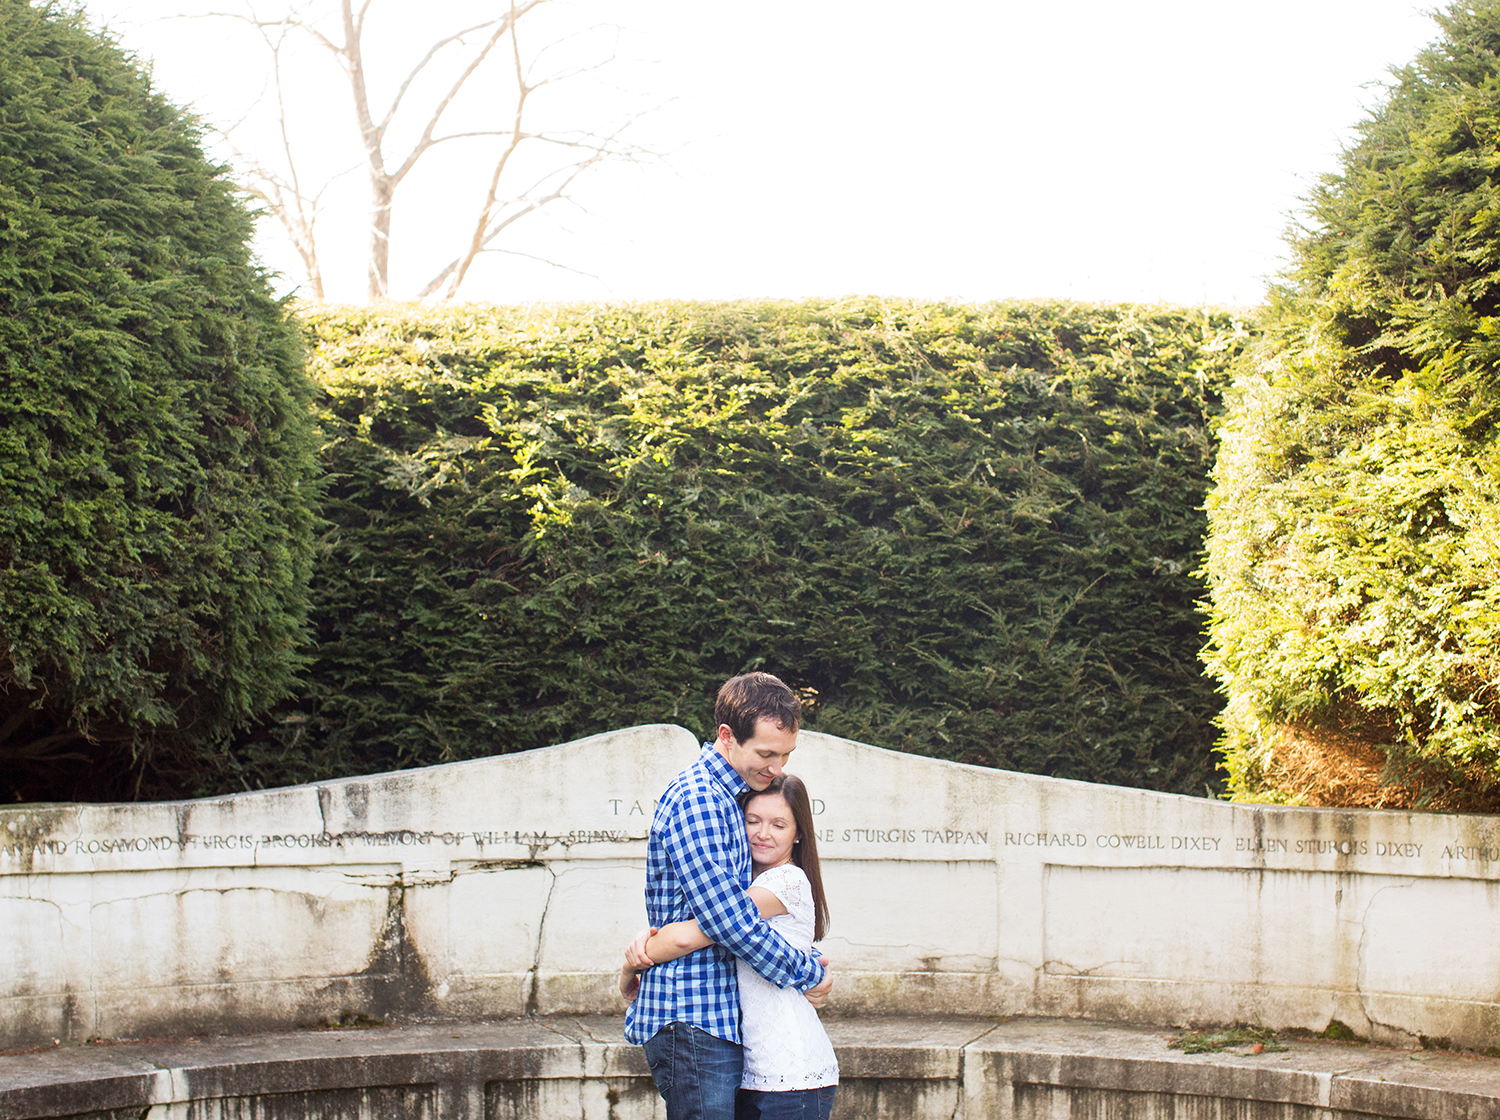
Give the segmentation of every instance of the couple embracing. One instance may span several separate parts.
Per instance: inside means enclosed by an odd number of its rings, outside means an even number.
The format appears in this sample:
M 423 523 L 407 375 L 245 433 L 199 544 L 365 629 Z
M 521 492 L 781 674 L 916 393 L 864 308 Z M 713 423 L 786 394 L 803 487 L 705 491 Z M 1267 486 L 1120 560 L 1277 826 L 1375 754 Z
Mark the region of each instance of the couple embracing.
M 781 772 L 796 745 L 802 703 L 782 681 L 767 673 L 748 673 L 723 684 L 715 705 L 716 738 L 669 785 L 657 804 L 648 841 L 646 907 L 651 928 L 638 935 L 626 952 L 620 987 L 628 1000 L 625 1038 L 641 1045 L 670 1120 L 828 1120 L 838 1076 L 835 1055 L 815 1013 L 833 986 L 826 961 L 810 948 L 828 920 L 807 791 L 798 778 Z

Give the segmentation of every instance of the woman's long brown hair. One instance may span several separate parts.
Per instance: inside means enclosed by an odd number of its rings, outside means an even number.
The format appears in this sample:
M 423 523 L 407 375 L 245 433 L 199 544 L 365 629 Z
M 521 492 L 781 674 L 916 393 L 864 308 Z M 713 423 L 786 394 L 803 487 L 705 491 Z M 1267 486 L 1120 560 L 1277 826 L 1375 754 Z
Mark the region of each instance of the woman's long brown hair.
M 796 833 L 792 851 L 792 862 L 802 869 L 808 880 L 813 894 L 815 923 L 814 941 L 821 939 L 829 926 L 829 914 L 822 880 L 810 799 L 805 784 L 794 774 L 782 774 L 772 780 L 764 790 L 748 790 L 741 796 L 740 803 L 743 810 L 752 800 L 765 794 L 779 794 L 784 798 L 793 815 Z

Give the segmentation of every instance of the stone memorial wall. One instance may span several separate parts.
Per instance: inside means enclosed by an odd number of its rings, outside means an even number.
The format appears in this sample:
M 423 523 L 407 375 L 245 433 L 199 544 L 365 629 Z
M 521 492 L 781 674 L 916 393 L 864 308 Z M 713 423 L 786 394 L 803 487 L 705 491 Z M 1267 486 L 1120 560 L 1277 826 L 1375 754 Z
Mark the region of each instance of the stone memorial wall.
M 1245 1022 L 1320 1030 L 1335 1019 L 1372 1038 L 1403 1043 L 1424 1035 L 1484 1049 L 1500 1034 L 1500 817 L 1250 806 L 1037 777 L 925 759 L 804 731 L 790 767 L 811 789 L 833 922 L 822 946 L 835 965 L 834 1012 L 1072 1016 L 1162 1024 Z M 614 980 L 624 943 L 643 925 L 644 844 L 655 796 L 699 748 L 685 729 L 651 725 L 518 755 L 201 801 L 123 806 L 23 806 L 0 811 L 0 1050 L 64 1040 L 234 1032 L 323 1023 L 620 1011 Z

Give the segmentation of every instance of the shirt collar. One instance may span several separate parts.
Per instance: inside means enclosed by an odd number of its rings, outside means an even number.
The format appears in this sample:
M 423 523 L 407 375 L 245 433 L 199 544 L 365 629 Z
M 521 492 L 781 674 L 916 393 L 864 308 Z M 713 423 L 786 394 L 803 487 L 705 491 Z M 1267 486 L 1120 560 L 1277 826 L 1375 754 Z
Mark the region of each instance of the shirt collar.
M 729 764 L 717 750 L 712 740 L 704 743 L 703 750 L 700 754 L 700 762 L 714 778 L 727 788 L 732 796 L 737 798 L 739 794 L 750 788 L 741 776 Z

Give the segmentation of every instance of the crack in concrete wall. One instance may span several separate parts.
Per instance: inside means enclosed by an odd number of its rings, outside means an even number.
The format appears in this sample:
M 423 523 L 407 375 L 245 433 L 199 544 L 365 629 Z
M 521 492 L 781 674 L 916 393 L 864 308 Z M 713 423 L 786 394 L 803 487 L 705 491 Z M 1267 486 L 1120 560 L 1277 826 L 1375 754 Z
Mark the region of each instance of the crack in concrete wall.
M 540 974 L 543 952 L 547 930 L 547 919 L 559 877 L 557 872 L 548 865 L 544 864 L 550 878 L 540 917 L 537 926 L 536 946 L 531 969 L 526 1004 L 526 1015 L 536 1015 L 540 1013 Z
M 1082 968 L 1064 961 L 1049 959 L 1043 963 L 1042 970 L 1047 976 L 1090 978 L 1102 970 L 1120 965 L 1131 966 L 1139 962 L 1123 959 L 1107 961 L 1086 968 Z
M 332 799 L 332 791 L 325 786 L 316 786 L 316 793 L 322 834 L 326 836 L 330 833 L 328 822 L 328 814 Z
M 1372 893 L 1360 916 L 1361 933 L 1357 949 L 1358 955 L 1355 992 L 1361 1011 L 1367 1022 L 1366 1031 L 1373 1034 L 1376 1027 L 1389 1033 L 1389 1039 L 1414 1039 L 1413 1034 L 1398 1025 L 1377 1020 L 1371 1012 L 1369 986 L 1367 982 L 1368 949 L 1372 928 L 1368 917 L 1380 896 L 1390 891 L 1412 889 L 1416 880 L 1409 879 L 1382 887 Z
M 86 1037 L 95 1037 L 101 1033 L 101 1020 L 99 990 L 99 975 L 101 962 L 96 943 L 97 929 L 94 912 L 97 903 L 93 902 L 93 893 L 94 877 L 91 873 L 88 877 L 90 898 L 87 933 L 89 944 L 88 978 L 90 999 L 89 1022 L 86 1032 Z

